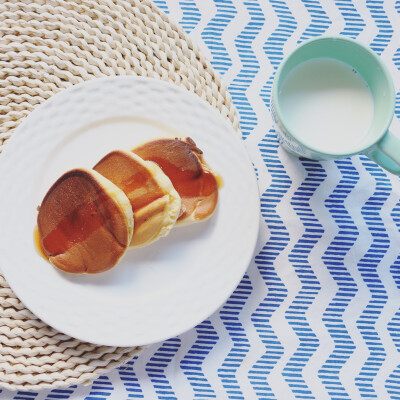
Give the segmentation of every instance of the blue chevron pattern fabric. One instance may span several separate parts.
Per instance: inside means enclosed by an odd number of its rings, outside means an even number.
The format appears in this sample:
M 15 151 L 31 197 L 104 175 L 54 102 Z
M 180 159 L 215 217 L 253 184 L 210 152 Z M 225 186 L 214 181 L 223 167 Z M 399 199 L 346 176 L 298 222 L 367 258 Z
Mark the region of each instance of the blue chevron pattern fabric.
M 362 0 L 156 0 L 156 4 L 188 32 L 226 82 L 238 111 L 245 144 L 254 164 L 261 196 L 261 226 L 255 256 L 240 284 L 230 298 L 216 313 L 189 332 L 153 346 L 124 366 L 100 377 L 90 386 L 38 392 L 0 392 L 0 399 L 31 400 L 199 399 L 314 399 L 319 400 L 400 399 L 400 178 L 387 173 L 363 155 L 329 162 L 299 159 L 288 154 L 279 147 L 269 110 L 274 73 L 285 55 L 306 39 L 320 35 L 338 34 L 357 39 L 380 55 L 392 74 L 397 94 L 396 113 L 392 126 L 394 132 L 400 132 L 400 1 Z

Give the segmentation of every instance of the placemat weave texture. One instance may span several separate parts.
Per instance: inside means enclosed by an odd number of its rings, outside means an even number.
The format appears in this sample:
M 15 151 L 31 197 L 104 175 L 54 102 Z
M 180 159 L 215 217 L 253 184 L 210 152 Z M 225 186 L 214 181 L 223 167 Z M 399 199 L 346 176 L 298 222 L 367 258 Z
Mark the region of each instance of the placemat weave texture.
M 184 32 L 148 1 L 96 0 L 75 1 L 61 0 L 28 1 L 5 1 L 0 4 L 0 152 L 23 118 L 44 101 L 66 87 L 87 80 L 104 76 L 133 74 L 157 78 L 172 82 L 198 94 L 232 122 L 235 129 L 239 132 L 238 120 L 229 96 L 219 77 Z M 141 348 L 115 348 L 84 343 L 56 331 L 35 317 L 16 297 L 0 274 L 0 386 L 12 390 L 36 390 L 45 388 L 64 387 L 80 383 L 87 383 L 109 370 L 125 362 L 140 352 Z

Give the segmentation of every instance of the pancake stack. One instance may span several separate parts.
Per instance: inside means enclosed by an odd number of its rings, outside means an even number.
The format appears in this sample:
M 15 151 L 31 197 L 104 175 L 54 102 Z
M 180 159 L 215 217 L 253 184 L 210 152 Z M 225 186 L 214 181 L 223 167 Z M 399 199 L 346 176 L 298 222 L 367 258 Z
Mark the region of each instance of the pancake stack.
M 210 217 L 215 211 L 218 200 L 218 186 L 216 176 L 204 161 L 202 153 L 191 138 L 160 138 L 143 143 L 129 151 L 117 150 L 110 152 L 91 169 L 80 168 L 69 171 L 59 178 L 48 191 L 40 206 L 37 221 L 41 249 L 52 265 L 63 271 L 76 274 L 83 273 L 92 274 L 106 271 L 114 267 L 130 247 L 141 247 L 149 244 L 168 234 L 174 226 L 185 225 L 202 221 Z

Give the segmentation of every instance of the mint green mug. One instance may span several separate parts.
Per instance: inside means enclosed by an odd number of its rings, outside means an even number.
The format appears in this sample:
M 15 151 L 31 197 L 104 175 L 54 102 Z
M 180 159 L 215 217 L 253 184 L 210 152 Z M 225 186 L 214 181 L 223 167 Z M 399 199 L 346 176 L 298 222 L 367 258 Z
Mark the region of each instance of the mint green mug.
M 304 42 L 291 53 L 281 64 L 275 76 L 272 91 L 271 111 L 280 143 L 287 151 L 301 157 L 319 160 L 337 159 L 363 153 L 392 174 L 400 175 L 400 140 L 387 130 L 393 118 L 395 105 L 395 92 L 391 77 L 387 69 L 378 56 L 369 49 L 356 41 L 342 37 L 319 37 Z

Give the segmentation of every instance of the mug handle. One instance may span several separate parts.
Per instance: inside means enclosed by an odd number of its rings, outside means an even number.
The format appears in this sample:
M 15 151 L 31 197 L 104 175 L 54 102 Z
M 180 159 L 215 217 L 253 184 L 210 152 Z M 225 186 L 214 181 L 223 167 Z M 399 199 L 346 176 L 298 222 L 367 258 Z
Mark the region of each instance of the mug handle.
M 388 171 L 396 175 L 400 175 L 400 139 L 391 133 L 392 132 L 387 131 L 383 138 L 369 151 L 365 154 L 383 168 Z

